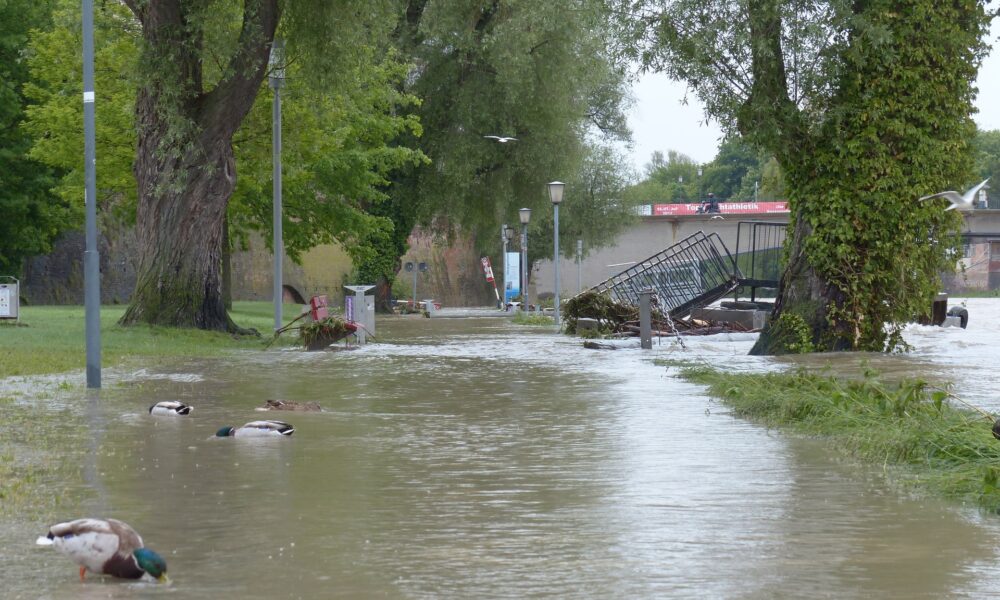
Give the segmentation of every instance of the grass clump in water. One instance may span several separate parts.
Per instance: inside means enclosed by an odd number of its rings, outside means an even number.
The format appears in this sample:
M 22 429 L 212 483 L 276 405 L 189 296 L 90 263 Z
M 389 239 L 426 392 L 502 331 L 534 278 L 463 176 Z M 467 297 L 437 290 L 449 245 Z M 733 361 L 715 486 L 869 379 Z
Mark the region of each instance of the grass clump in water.
M 523 311 L 517 311 L 513 318 L 513 323 L 521 325 L 530 325 L 535 326 L 554 325 L 554 318 L 537 313 L 526 313 Z
M 977 505 L 990 512 L 1000 512 L 1000 443 L 991 433 L 992 422 L 980 414 L 949 404 L 947 392 L 931 388 L 923 380 L 911 379 L 892 384 L 883 382 L 870 370 L 861 380 L 843 381 L 833 377 L 804 372 L 756 374 L 726 374 L 703 366 L 682 369 L 682 378 L 707 385 L 711 394 L 718 397 L 738 416 L 767 425 L 827 439 L 836 449 L 864 462 L 889 466 L 891 480 L 910 488 Z

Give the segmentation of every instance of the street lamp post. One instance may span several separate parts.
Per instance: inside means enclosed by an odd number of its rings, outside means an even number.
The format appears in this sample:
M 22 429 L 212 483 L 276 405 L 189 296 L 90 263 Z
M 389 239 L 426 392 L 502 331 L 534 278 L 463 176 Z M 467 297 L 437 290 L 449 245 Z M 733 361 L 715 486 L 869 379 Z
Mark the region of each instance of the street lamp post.
M 83 64 L 83 81 L 85 189 L 85 241 L 84 266 L 86 354 L 86 387 L 92 389 L 101 389 L 100 299 L 100 275 L 97 243 L 96 194 L 96 166 L 95 101 L 93 0 L 82 0 Z
M 700 202 L 702 198 L 702 188 L 701 179 L 703 172 L 703 167 L 699 164 L 697 171 L 698 180 L 697 181 L 697 187 L 698 201 Z
M 557 328 L 560 324 L 560 289 L 559 266 L 559 205 L 562 200 L 565 184 L 558 181 L 553 181 L 548 184 L 548 188 L 549 196 L 554 208 L 554 271 L 555 275 L 554 296 L 554 318 Z
M 273 112 L 272 116 L 273 122 L 273 234 L 274 271 L 273 280 L 274 326 L 276 331 L 282 328 L 282 307 L 283 297 L 282 274 L 283 246 L 282 215 L 281 124 L 281 102 L 280 89 L 284 83 L 284 44 L 282 40 L 273 40 L 269 61 L 270 65 L 269 81 L 274 93 Z
M 576 241 L 576 257 L 578 269 L 578 294 L 582 293 L 582 260 L 583 242 L 581 238 Z
M 528 311 L 528 267 L 527 244 L 527 229 L 530 218 L 531 208 L 521 208 L 519 211 L 519 218 L 522 226 L 521 239 L 521 252 L 522 272 L 521 277 L 522 281 L 521 288 L 522 310 Z

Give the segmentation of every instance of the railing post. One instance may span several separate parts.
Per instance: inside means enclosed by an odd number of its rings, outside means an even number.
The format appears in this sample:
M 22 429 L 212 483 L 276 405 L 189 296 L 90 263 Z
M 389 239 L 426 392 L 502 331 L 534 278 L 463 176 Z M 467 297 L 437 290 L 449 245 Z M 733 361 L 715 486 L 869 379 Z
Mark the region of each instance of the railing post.
M 641 349 L 652 349 L 651 332 L 651 310 L 650 301 L 654 290 L 650 288 L 639 291 L 639 297 L 640 301 L 639 306 L 640 336 L 640 341 Z

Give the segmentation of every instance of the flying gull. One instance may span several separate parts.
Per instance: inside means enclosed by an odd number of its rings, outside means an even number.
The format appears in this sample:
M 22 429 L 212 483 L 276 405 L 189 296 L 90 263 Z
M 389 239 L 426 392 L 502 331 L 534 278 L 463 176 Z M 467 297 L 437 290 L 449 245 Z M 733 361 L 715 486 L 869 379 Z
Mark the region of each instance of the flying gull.
M 514 137 L 509 137 L 493 135 L 484 135 L 483 138 L 494 139 L 501 143 L 505 143 L 511 141 L 518 141 L 518 139 Z
M 938 198 L 946 198 L 951 204 L 944 210 L 949 210 L 956 209 L 960 211 L 968 211 L 973 210 L 976 196 L 989 180 L 988 178 L 960 195 L 955 191 L 946 191 L 931 195 L 920 197 L 920 201 Z

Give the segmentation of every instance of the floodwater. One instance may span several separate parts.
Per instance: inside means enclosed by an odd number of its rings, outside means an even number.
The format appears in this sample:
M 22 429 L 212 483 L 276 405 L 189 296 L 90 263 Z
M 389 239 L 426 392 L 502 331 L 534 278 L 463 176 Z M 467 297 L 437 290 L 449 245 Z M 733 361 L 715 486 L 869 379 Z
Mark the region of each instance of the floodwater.
M 6 516 L 0 527 L 0 595 L 4 598 L 675 598 L 873 597 L 890 598 L 992 597 L 1000 571 L 1000 519 L 954 504 L 905 495 L 888 485 L 880 469 L 859 466 L 830 455 L 822 442 L 784 435 L 730 416 L 698 386 L 678 380 L 653 358 L 700 360 L 734 369 L 776 369 L 798 364 L 845 373 L 869 365 L 891 374 L 928 376 L 976 405 L 1000 410 L 998 370 L 990 368 L 1000 327 L 1000 300 L 969 300 L 969 330 L 911 327 L 906 334 L 916 350 L 899 356 L 834 355 L 784 361 L 744 356 L 752 343 L 751 335 L 665 340 L 646 353 L 630 342 L 618 351 L 585 351 L 577 339 L 495 318 L 445 319 L 389 318 L 378 321 L 378 342 L 358 350 L 321 353 L 275 350 L 105 374 L 106 389 L 95 395 L 63 388 L 36 400 L 31 381 L 0 381 L 0 395 L 37 414 L 25 443 L 42 445 L 46 434 L 64 435 L 62 460 L 74 463 L 69 476 L 43 483 L 55 500 Z M 78 577 L 74 564 L 51 549 L 32 545 L 49 523 L 84 516 L 113 516 L 129 522 L 168 562 L 173 583 L 167 586 Z M 265 417 L 284 418 L 297 428 L 290 440 L 209 439 L 218 428 Z M 254 412 L 267 398 L 320 402 L 323 413 Z M 175 398 L 196 406 L 191 418 L 150 418 L 149 404 Z

